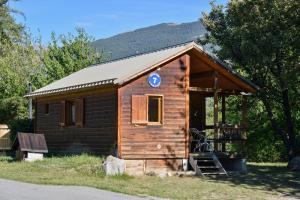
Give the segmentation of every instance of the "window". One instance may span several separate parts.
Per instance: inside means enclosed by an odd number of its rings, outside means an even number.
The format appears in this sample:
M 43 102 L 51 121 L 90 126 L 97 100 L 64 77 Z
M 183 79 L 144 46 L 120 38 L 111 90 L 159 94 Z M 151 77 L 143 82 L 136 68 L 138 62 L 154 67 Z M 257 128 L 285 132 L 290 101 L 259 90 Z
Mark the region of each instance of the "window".
M 67 105 L 66 110 L 67 112 L 66 113 L 67 125 L 75 125 L 76 121 L 76 111 L 75 102 L 73 101 L 67 101 L 66 107 Z
M 132 123 L 135 124 L 159 125 L 163 123 L 163 96 L 159 95 L 133 95 L 132 98 Z
M 73 100 L 63 101 L 61 103 L 61 118 L 60 122 L 61 126 L 73 126 L 75 125 L 81 127 L 83 126 L 84 116 L 84 99 L 75 99 L 77 100 Z
M 148 96 L 148 122 L 151 123 L 155 123 L 162 124 L 162 96 Z
M 49 104 L 45 104 L 44 107 L 44 111 L 46 115 L 49 114 Z

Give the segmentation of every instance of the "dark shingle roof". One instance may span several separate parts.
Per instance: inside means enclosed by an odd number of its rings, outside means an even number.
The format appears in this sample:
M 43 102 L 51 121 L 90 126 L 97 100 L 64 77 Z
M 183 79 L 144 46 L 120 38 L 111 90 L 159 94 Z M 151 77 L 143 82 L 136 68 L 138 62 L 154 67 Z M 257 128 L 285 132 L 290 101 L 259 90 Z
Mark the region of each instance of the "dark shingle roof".
M 48 150 L 44 134 L 25 133 L 21 133 L 19 132 L 12 146 L 12 149 L 16 150 L 19 146 L 21 151 L 29 152 L 42 153 L 48 153 Z

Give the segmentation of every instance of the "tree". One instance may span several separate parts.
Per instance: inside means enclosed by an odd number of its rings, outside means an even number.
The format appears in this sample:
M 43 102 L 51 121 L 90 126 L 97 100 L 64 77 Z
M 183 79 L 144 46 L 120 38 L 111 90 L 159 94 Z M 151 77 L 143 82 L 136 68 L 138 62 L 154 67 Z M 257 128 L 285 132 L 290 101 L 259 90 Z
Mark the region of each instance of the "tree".
M 43 51 L 42 58 L 43 64 L 45 68 L 45 72 L 47 83 L 49 83 L 62 78 L 72 73 L 91 65 L 98 64 L 102 59 L 102 54 L 95 51 L 95 49 L 90 45 L 93 40 L 82 28 L 76 28 L 77 33 L 75 36 L 71 34 L 63 35 L 56 37 L 54 33 L 52 33 L 52 40 Z
M 21 24 L 15 22 L 15 20 L 12 15 L 17 13 L 19 14 L 23 14 L 17 10 L 13 9 L 8 6 L 8 1 L 10 0 L 0 0 L 0 45 L 1 43 L 0 50 L 0 55 L 2 55 L 5 53 L 4 48 L 16 42 L 20 42 L 22 34 L 24 34 L 24 26 Z
M 89 45 L 94 40 L 82 29 L 78 28 L 75 36 L 71 34 L 61 35 L 57 38 L 53 32 L 52 40 L 49 44 L 45 46 L 41 44 L 41 40 L 35 41 L 27 30 L 22 24 L 15 21 L 14 15 L 23 13 L 9 7 L 9 0 L 0 0 L 0 88 L 0 123 L 8 123 L 13 130 L 28 130 L 29 124 L 28 117 L 27 101 L 23 96 L 27 91 L 27 84 L 31 82 L 34 88 L 39 88 L 53 81 L 61 78 L 90 65 L 99 63 L 103 55 L 98 53 Z
M 0 0 L 0 71 L 1 69 L 0 78 L 0 109 L 1 113 L 0 119 L 0 123 L 8 123 L 12 120 L 25 117 L 27 112 L 26 107 L 26 101 L 21 97 L 26 93 L 27 85 L 30 80 L 30 76 L 38 69 L 41 63 L 35 47 L 29 34 L 25 30 L 24 26 L 21 24 L 16 22 L 13 15 L 22 13 L 14 9 L 13 9 L 8 6 L 8 0 Z
M 213 2 L 211 3 L 212 9 L 209 14 L 203 13 L 202 22 L 208 31 L 205 37 L 200 39 L 200 43 L 205 44 L 210 43 L 218 47 L 213 50 L 221 59 L 230 61 L 235 68 L 241 72 L 261 88 L 256 95 L 263 104 L 273 130 L 282 140 L 288 153 L 288 158 L 291 159 L 296 155 L 297 143 L 296 135 L 299 134 L 297 125 L 300 121 L 299 116 L 299 92 L 300 70 L 299 66 L 300 36 L 299 24 L 300 2 L 291 0 L 231 0 L 225 8 L 223 5 L 217 5 Z
M 32 75 L 36 74 L 36 72 L 40 71 L 41 61 L 38 52 L 38 48 L 36 48 L 36 44 L 32 39 L 30 35 L 22 24 L 15 21 L 14 15 L 19 14 L 23 15 L 22 13 L 10 7 L 9 6 L 9 0 L 0 0 L 0 71 L 1 69 L 0 78 L 0 123 L 4 123 L 9 125 L 12 132 L 17 131 L 26 131 L 30 132 L 33 130 L 31 120 L 28 120 L 27 100 L 23 96 L 27 91 L 27 86 L 31 79 Z

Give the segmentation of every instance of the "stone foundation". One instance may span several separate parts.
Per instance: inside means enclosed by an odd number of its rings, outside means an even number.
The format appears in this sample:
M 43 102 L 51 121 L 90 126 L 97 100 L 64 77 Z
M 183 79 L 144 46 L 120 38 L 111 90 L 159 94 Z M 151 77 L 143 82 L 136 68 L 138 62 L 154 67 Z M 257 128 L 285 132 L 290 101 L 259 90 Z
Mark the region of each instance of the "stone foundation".
M 154 173 L 158 174 L 163 172 L 178 171 L 182 171 L 183 169 L 183 159 L 146 159 L 142 160 L 125 160 L 126 167 L 125 168 L 126 173 L 130 175 L 142 175 Z

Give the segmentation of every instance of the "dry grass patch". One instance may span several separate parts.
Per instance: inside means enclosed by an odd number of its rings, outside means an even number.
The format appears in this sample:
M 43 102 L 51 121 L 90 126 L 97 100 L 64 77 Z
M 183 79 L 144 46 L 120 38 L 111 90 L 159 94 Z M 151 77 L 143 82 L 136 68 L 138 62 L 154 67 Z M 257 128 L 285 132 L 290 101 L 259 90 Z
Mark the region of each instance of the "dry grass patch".
M 42 161 L 37 161 L 32 163 L 20 162 L 15 162 L 7 158 L 0 159 L 0 178 L 3 178 L 39 184 L 72 185 L 76 185 L 89 186 L 102 189 L 134 195 L 163 197 L 173 199 L 269 199 L 276 198 L 280 195 L 289 194 L 293 196 L 300 196 L 300 172 L 288 172 L 285 167 L 287 163 L 269 163 L 265 164 L 249 163 L 249 173 L 245 175 L 235 174 L 225 177 L 223 176 L 199 178 L 201 177 L 171 177 L 163 178 L 148 176 L 134 177 L 126 175 L 106 177 L 102 169 L 102 164 L 103 158 L 85 155 L 79 156 L 46 158 Z

